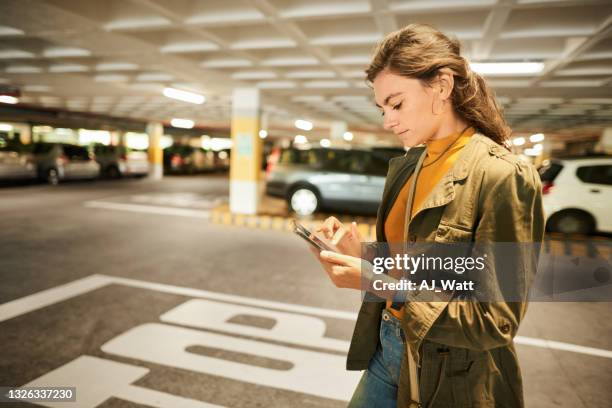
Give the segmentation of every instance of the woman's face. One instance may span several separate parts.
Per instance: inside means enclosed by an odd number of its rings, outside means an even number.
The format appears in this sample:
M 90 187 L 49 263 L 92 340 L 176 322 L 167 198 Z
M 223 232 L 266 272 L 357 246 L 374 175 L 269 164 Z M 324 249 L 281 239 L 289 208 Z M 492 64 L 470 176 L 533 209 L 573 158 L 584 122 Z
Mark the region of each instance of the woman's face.
M 385 130 L 389 130 L 396 134 L 405 147 L 412 147 L 423 143 L 435 134 L 440 125 L 440 115 L 433 114 L 434 89 L 425 85 L 419 80 L 395 74 L 387 70 L 384 70 L 378 74 L 373 82 L 373 87 L 376 104 L 383 116 L 383 126 Z

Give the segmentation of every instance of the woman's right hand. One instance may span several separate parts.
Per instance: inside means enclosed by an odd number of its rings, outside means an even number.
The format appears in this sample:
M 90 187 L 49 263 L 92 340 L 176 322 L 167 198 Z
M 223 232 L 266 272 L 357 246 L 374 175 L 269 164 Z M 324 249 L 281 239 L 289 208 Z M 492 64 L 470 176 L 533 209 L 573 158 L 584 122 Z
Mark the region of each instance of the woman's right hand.
M 315 232 L 320 233 L 327 239 L 343 254 L 359 258 L 362 258 L 362 248 L 361 243 L 363 239 L 357 228 L 356 222 L 351 223 L 349 229 L 335 217 L 331 216 L 326 219 L 320 226 L 315 229 Z

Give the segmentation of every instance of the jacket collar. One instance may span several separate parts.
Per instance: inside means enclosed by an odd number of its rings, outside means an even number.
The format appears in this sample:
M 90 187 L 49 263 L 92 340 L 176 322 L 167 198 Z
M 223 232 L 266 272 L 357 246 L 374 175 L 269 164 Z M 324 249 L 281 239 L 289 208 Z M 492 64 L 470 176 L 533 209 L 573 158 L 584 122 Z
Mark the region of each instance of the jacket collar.
M 478 146 L 487 137 L 476 132 L 461 151 L 457 160 L 449 170 L 436 185 L 421 206 L 415 215 L 426 209 L 442 206 L 451 202 L 455 197 L 455 193 L 454 182 L 464 180 L 468 176 L 471 166 L 479 152 Z

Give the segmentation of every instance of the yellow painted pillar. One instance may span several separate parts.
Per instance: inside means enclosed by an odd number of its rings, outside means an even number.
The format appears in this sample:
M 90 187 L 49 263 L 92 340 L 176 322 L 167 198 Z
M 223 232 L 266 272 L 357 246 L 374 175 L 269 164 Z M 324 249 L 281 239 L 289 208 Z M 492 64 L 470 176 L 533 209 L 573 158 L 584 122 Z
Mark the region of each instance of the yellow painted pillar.
M 163 124 L 156 122 L 152 122 L 147 124 L 146 132 L 149 138 L 148 156 L 149 160 L 149 178 L 156 179 L 162 179 L 163 175 L 163 152 L 161 146 L 161 139 L 163 135 Z
M 260 97 L 259 90 L 255 88 L 236 88 L 233 93 L 232 104 L 232 111 L 231 132 L 233 143 L 231 154 L 230 171 L 230 209 L 231 213 L 248 214 L 257 214 L 260 199 L 259 194 L 259 184 L 261 172 L 261 165 L 262 143 L 259 137 Z

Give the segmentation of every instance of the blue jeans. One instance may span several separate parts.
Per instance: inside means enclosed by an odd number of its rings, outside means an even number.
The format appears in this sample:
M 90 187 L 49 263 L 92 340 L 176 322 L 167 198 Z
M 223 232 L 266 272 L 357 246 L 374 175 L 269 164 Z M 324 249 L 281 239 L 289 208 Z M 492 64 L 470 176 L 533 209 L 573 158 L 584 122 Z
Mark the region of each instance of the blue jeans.
M 365 370 L 348 406 L 350 408 L 396 408 L 397 395 L 400 371 L 405 345 L 405 337 L 399 320 L 387 310 L 383 309 L 379 335 L 380 342 L 374 355 L 371 359 L 367 370 Z

